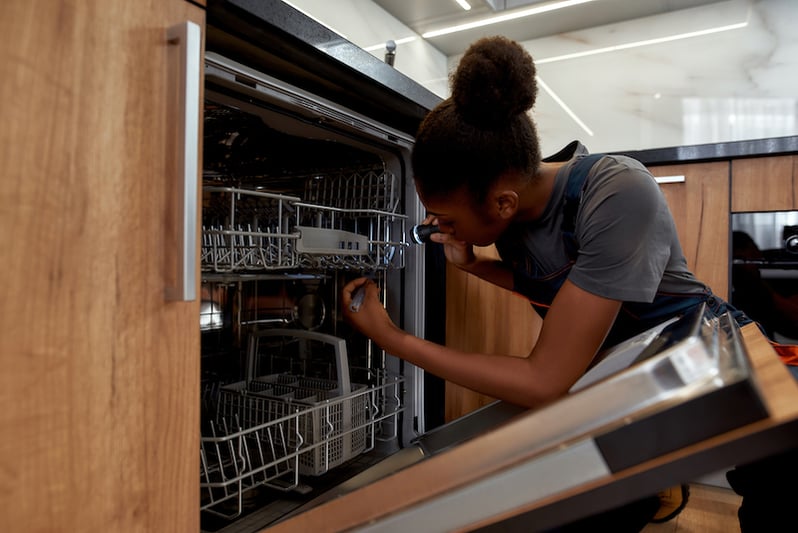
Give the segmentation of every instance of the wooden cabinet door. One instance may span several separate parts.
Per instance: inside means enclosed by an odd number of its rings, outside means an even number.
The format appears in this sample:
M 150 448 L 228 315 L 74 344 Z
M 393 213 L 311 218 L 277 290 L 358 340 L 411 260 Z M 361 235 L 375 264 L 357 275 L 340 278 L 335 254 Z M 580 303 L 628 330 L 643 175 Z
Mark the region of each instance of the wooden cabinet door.
M 776 156 L 733 160 L 731 164 L 732 174 L 732 212 L 776 211 L 785 210 L 790 210 L 798 208 L 798 156 Z
M 467 351 L 522 356 L 527 356 L 537 339 L 543 321 L 532 308 L 527 299 L 464 272 L 448 263 L 446 275 L 446 346 Z M 445 395 L 445 420 L 450 421 L 496 400 L 447 381 Z M 499 258 L 494 246 L 478 250 L 479 254 Z
M 2 268 L 6 285 L 0 306 L 0 404 L 0 511 L 6 531 L 76 532 L 199 531 L 199 353 L 198 302 L 166 302 L 164 293 L 168 270 L 166 226 L 174 198 L 170 127 L 178 120 L 166 77 L 177 68 L 165 31 L 172 25 L 189 20 L 204 26 L 204 10 L 183 0 L 82 0 L 78 1 L 6 0 L 0 3 L 0 124 Z
M 724 299 L 728 298 L 729 280 L 729 161 L 660 166 L 651 167 L 650 170 L 655 177 L 684 177 L 683 181 L 676 180 L 668 183 L 661 183 L 661 187 L 665 195 L 676 224 L 679 237 L 689 267 L 696 276 L 711 287 L 713 292 Z

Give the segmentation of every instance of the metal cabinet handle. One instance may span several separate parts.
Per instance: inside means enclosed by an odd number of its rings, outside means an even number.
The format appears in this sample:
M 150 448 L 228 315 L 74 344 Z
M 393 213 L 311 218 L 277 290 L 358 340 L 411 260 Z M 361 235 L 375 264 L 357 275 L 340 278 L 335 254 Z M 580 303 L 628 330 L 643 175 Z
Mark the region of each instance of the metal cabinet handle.
M 686 181 L 685 175 L 672 175 L 674 176 L 669 176 L 655 177 L 655 181 L 659 184 L 678 183 L 682 183 Z
M 181 226 L 177 232 L 178 262 L 175 286 L 166 288 L 166 299 L 177 301 L 192 301 L 196 299 L 197 219 L 199 122 L 201 47 L 201 27 L 190 20 L 168 28 L 167 35 L 169 44 L 180 46 L 177 82 L 179 86 L 177 92 L 181 97 L 178 105 L 176 126 L 179 142 L 178 146 L 177 167 L 178 190 L 182 191 L 177 208 L 177 218 Z

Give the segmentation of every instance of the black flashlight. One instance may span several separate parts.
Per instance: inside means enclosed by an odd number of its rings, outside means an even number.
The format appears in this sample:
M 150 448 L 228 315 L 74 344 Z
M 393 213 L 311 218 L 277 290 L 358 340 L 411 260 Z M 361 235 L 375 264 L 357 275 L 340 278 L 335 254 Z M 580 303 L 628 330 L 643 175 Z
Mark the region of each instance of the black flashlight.
M 425 224 L 419 224 L 412 228 L 410 237 L 413 242 L 417 244 L 422 244 L 430 242 L 430 236 L 441 231 L 437 225 Z

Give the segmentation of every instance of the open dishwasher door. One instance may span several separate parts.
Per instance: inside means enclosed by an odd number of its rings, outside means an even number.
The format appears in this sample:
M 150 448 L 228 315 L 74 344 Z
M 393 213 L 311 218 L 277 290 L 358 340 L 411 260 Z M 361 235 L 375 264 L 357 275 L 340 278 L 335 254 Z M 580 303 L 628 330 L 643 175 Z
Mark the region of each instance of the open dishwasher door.
M 486 529 L 535 531 L 548 529 L 628 502 L 671 485 L 785 448 L 797 430 L 794 417 L 788 425 L 770 424 L 774 417 L 738 328 L 729 316 L 711 318 L 701 310 L 667 324 L 630 357 L 624 348 L 606 357 L 592 369 L 594 380 L 549 406 L 512 417 L 498 428 L 442 450 L 366 486 L 332 499 L 274 526 L 273 531 L 303 530 L 438 531 Z M 615 357 L 631 358 L 626 368 L 607 371 Z M 779 363 L 767 351 L 759 355 L 758 367 Z M 778 428 L 776 439 L 773 432 L 740 433 L 740 428 Z M 709 454 L 706 442 L 719 447 L 716 455 Z M 755 336 L 759 333 L 752 325 L 749 334 Z M 700 450 L 686 456 L 684 450 Z

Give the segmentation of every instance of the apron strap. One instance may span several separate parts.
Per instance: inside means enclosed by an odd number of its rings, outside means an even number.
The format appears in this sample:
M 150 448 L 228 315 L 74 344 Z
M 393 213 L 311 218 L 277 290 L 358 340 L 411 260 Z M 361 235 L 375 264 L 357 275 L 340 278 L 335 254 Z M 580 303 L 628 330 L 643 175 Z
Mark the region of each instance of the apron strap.
M 575 228 L 578 209 L 581 203 L 582 196 L 587 176 L 590 170 L 597 161 L 604 157 L 604 154 L 591 154 L 583 157 L 574 164 L 569 174 L 566 186 L 563 209 L 563 220 L 561 228 L 566 251 L 571 260 L 575 260 L 577 255 L 578 248 L 578 244 L 575 237 Z

